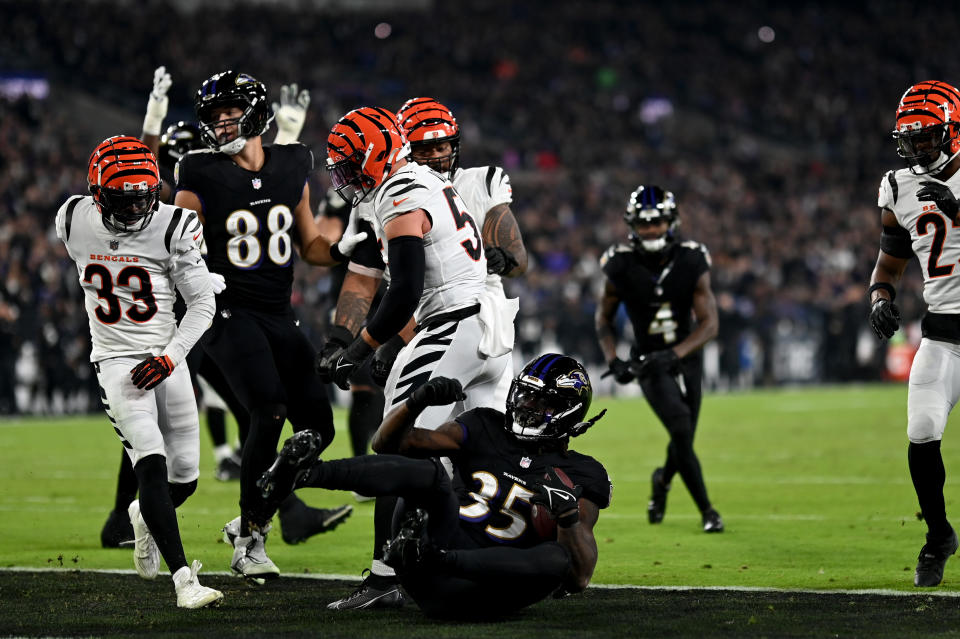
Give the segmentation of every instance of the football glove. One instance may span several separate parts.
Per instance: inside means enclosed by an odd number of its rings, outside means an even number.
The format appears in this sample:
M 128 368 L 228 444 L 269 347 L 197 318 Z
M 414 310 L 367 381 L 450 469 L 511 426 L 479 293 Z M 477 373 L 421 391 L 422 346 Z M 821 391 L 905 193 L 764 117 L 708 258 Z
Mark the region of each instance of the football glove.
M 557 473 L 556 469 L 551 467 L 547 471 L 542 482 L 536 486 L 536 493 L 531 497 L 530 501 L 546 508 L 550 515 L 557 523 L 559 527 L 568 528 L 579 521 L 579 512 L 578 499 L 583 489 L 578 486 L 571 488 L 562 481 Z
M 679 369 L 679 359 L 672 348 L 669 348 L 655 351 L 642 355 L 638 359 L 631 361 L 631 371 L 638 377 L 651 376 L 658 373 L 675 374 Z
M 931 201 L 935 203 L 941 212 L 949 218 L 952 222 L 956 221 L 958 210 L 960 210 L 960 204 L 948 186 L 941 183 L 930 181 L 923 181 L 920 188 L 916 194 L 918 200 L 923 201 Z
M 278 133 L 274 143 L 280 145 L 296 142 L 304 125 L 307 109 L 310 103 L 310 92 L 305 89 L 299 91 L 296 83 L 281 86 L 280 103 L 273 102 L 272 106 L 278 129 Z
M 328 384 L 333 383 L 333 374 L 336 367 L 336 363 L 344 349 L 353 341 L 354 337 L 346 327 L 337 324 L 331 330 L 327 340 L 316 357 L 315 369 L 321 381 Z
M 366 232 L 357 232 L 358 222 L 358 213 L 355 207 L 350 213 L 347 225 L 341 237 L 338 242 L 332 245 L 330 249 L 331 257 L 338 262 L 348 261 L 349 257 L 353 252 L 357 245 L 368 237 Z
M 150 390 L 154 388 L 171 375 L 175 367 L 170 357 L 165 355 L 157 357 L 150 357 L 144 360 L 131 370 L 131 376 L 133 384 L 139 389 L 146 390 Z
M 503 275 L 513 270 L 519 264 L 510 253 L 499 247 L 495 246 L 485 246 L 485 252 L 487 263 L 487 273 L 494 274 Z
M 332 374 L 333 382 L 339 387 L 344 390 L 349 390 L 349 379 L 355 370 L 361 366 L 373 354 L 374 350 L 361 336 L 358 336 L 347 348 L 340 352 L 339 356 L 336 361 Z
M 459 380 L 443 377 L 436 377 L 429 380 L 414 391 L 406 401 L 408 410 L 418 413 L 429 406 L 441 406 L 464 400 L 466 396 Z
M 878 339 L 891 338 L 898 329 L 901 318 L 899 310 L 896 304 L 885 298 L 880 298 L 872 305 L 869 317 L 870 324 L 878 338 Z
M 226 288 L 225 278 L 222 274 L 210 272 L 210 276 L 209 279 L 213 289 L 214 295 L 219 294 L 223 292 Z
M 399 352 L 406 344 L 399 335 L 395 335 L 377 349 L 371 362 L 370 369 L 372 379 L 379 386 L 384 387 L 395 360 Z
M 144 134 L 159 136 L 163 121 L 167 114 L 168 106 L 167 93 L 172 83 L 171 77 L 163 65 L 155 70 L 152 90 L 150 94 L 142 129 Z
M 626 384 L 634 380 L 635 376 L 631 370 L 630 363 L 619 358 L 620 357 L 615 357 L 609 364 L 609 372 L 613 375 L 616 382 L 620 384 Z

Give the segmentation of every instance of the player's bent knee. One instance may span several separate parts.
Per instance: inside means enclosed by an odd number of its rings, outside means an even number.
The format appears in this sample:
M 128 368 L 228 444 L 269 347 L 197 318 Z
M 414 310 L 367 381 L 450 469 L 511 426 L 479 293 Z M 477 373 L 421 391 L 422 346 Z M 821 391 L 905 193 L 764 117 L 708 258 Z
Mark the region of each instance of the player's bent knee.
M 252 412 L 252 416 L 256 417 L 258 422 L 262 426 L 266 426 L 272 428 L 282 428 L 287 416 L 287 409 L 285 404 L 263 404 L 256 407 Z
M 945 412 L 941 413 L 938 411 L 929 411 L 921 415 L 908 415 L 908 422 L 907 433 L 909 441 L 916 443 L 925 443 L 942 439 L 947 417 Z

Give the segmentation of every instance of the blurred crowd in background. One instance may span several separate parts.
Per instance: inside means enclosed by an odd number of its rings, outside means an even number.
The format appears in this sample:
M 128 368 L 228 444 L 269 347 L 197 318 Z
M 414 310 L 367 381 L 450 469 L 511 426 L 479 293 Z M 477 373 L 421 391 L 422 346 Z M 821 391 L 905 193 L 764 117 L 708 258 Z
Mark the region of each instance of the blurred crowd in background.
M 347 110 L 371 104 L 396 110 L 409 97 L 428 95 L 450 106 L 462 128 L 461 166 L 501 165 L 513 178 L 514 208 L 531 258 L 528 274 L 508 283 L 508 293 L 521 299 L 517 360 L 550 349 L 561 349 L 603 370 L 592 321 L 601 276 L 597 259 L 610 244 L 628 240 L 622 214 L 630 192 L 640 184 L 656 183 L 676 194 L 684 238 L 706 243 L 713 258 L 712 278 L 721 316 L 720 337 L 707 349 L 707 384 L 714 390 L 778 384 L 882 379 L 899 371 L 867 327 L 866 285 L 878 252 L 880 228 L 875 194 L 884 171 L 902 166 L 889 135 L 900 94 L 912 83 L 930 78 L 960 84 L 960 63 L 942 52 L 956 25 L 931 8 L 896 2 L 651 2 L 393 2 L 347 3 L 300 0 L 243 3 L 85 2 L 33 0 L 0 3 L 5 33 L 0 38 L 0 413 L 98 410 L 86 321 L 75 269 L 53 231 L 54 213 L 68 195 L 86 192 L 86 162 L 92 148 L 108 134 L 138 134 L 155 67 L 164 64 L 173 77 L 168 123 L 193 118 L 192 95 L 207 76 L 230 67 L 264 80 L 275 100 L 281 84 L 296 82 L 311 91 L 312 101 L 302 138 L 319 159 L 310 190 L 319 209 L 330 181 L 322 169 L 327 129 Z M 293 304 L 315 344 L 321 345 L 331 306 L 329 271 L 300 265 Z M 922 313 L 920 270 L 911 265 L 897 299 L 909 323 Z M 912 323 L 905 332 L 905 342 L 918 341 Z

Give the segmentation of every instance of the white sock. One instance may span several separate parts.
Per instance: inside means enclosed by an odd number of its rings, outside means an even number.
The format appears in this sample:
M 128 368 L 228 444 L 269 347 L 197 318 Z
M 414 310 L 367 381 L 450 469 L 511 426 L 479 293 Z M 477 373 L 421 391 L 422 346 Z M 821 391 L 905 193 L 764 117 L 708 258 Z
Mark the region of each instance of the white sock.
M 380 560 L 374 559 L 371 564 L 371 574 L 383 577 L 395 577 L 396 575 L 394 569 L 384 563 Z
M 213 450 L 216 462 L 219 463 L 233 454 L 233 448 L 228 444 L 224 444 L 217 447 Z

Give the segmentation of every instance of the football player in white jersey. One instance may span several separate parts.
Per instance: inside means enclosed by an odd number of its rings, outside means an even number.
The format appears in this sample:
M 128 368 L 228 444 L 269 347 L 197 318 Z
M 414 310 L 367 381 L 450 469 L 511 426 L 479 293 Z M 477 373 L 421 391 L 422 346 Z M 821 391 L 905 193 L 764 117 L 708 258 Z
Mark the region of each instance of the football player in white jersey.
M 510 350 L 484 352 L 485 345 L 495 343 L 495 323 L 483 321 L 482 301 L 486 290 L 487 266 L 479 227 L 450 181 L 431 167 L 408 161 L 409 145 L 392 112 L 377 108 L 361 108 L 349 113 L 334 126 L 328 139 L 328 165 L 335 189 L 354 207 L 366 201 L 372 204 L 372 223 L 380 247 L 382 264 L 389 269 L 390 285 L 375 314 L 347 348 L 323 349 L 317 368 L 344 388 L 351 372 L 407 326 L 412 315 L 416 326 L 415 334 L 397 358 L 385 383 L 386 411 L 407 398 L 431 377 L 443 376 L 461 380 L 468 398 L 454 406 L 431 407 L 418 417 L 417 426 L 432 428 L 465 409 L 489 405 L 505 370 L 509 369 Z M 402 605 L 402 596 L 395 585 L 371 589 L 366 582 L 355 594 L 329 605 L 335 609 Z M 375 558 L 372 573 L 396 582 L 391 569 Z M 393 509 L 384 509 L 378 500 L 378 529 Z M 352 292 L 345 280 L 340 299 Z
M 892 337 L 900 325 L 900 313 L 895 303 L 896 285 L 913 255 L 917 257 L 924 276 L 923 296 L 928 308 L 922 320 L 922 340 L 911 367 L 908 390 L 907 425 L 909 470 L 928 531 L 918 559 L 914 582 L 917 587 L 936 586 L 941 582 L 945 565 L 958 548 L 958 536 L 946 518 L 943 490 L 945 473 L 940 447 L 948 415 L 960 397 L 960 256 L 960 237 L 957 196 L 960 188 L 960 91 L 942 81 L 924 81 L 910 87 L 900 99 L 893 134 L 900 155 L 909 167 L 887 173 L 881 181 L 878 200 L 881 211 L 882 232 L 879 255 L 871 277 L 869 322 L 880 339 Z
M 140 577 L 151 580 L 158 575 L 161 555 L 172 573 L 179 607 L 198 608 L 221 602 L 223 594 L 198 582 L 199 560 L 188 566 L 180 537 L 175 509 L 195 491 L 199 472 L 199 420 L 187 366 L 180 366 L 189 351 L 210 324 L 214 310 L 214 282 L 199 252 L 203 234 L 196 212 L 160 203 L 161 182 L 156 158 L 140 140 L 123 135 L 105 139 L 91 154 L 88 167 L 88 183 L 91 196 L 71 196 L 57 212 L 56 231 L 77 266 L 92 338 L 91 360 L 96 370 L 105 410 L 131 460 L 138 480 L 140 499 L 131 503 L 128 511 L 135 532 L 134 563 Z M 178 327 L 174 315 L 175 288 L 187 302 L 187 311 Z

